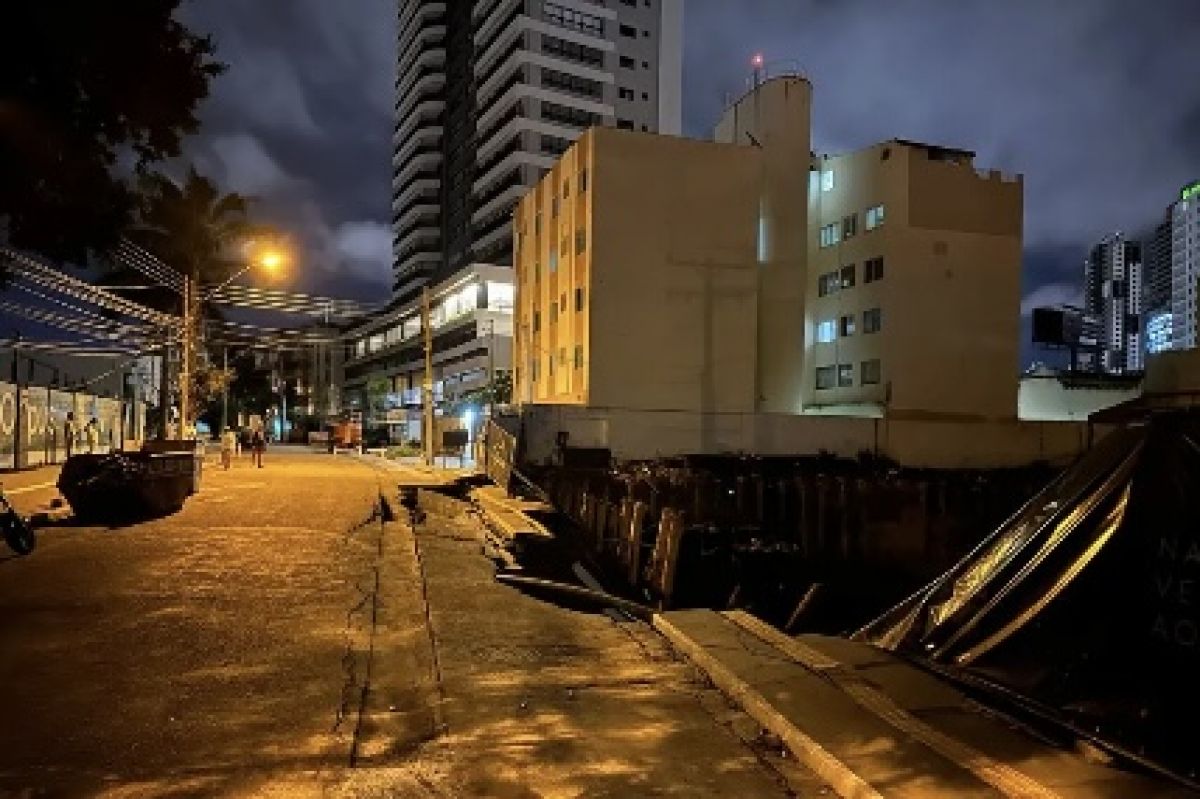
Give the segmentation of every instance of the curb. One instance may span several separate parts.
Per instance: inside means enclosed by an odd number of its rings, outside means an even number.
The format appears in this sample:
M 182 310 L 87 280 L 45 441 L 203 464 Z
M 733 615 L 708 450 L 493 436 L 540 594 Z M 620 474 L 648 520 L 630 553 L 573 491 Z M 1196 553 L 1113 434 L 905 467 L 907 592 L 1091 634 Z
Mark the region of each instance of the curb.
M 862 779 L 848 766 L 811 738 L 793 725 L 771 705 L 765 697 L 714 658 L 661 614 L 656 614 L 653 619 L 653 627 L 662 634 L 674 648 L 690 660 L 707 675 L 714 685 L 738 705 L 765 729 L 779 737 L 796 759 L 822 779 L 843 799 L 883 799 L 883 795 Z

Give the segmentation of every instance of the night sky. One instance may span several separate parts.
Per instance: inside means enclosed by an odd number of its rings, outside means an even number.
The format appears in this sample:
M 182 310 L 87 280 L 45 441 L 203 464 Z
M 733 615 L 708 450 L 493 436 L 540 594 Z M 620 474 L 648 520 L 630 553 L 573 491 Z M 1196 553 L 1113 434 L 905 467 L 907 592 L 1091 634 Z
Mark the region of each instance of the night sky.
M 685 0 L 684 124 L 687 135 L 706 136 L 726 98 L 744 87 L 752 54 L 762 51 L 769 65 L 799 69 L 814 85 L 814 141 L 817 151 L 841 152 L 894 136 L 975 150 L 978 165 L 1025 174 L 1025 292 L 1022 307 L 1077 299 L 1082 260 L 1089 243 L 1115 229 L 1138 235 L 1156 221 L 1183 184 L 1200 176 L 1200 0 Z M 212 33 L 229 71 L 217 80 L 202 113 L 205 128 L 191 143 L 189 156 L 227 188 L 256 195 L 259 215 L 294 230 L 304 249 L 304 273 L 295 287 L 383 301 L 390 281 L 390 147 L 396 0 L 191 0 L 184 17 L 197 30 Z

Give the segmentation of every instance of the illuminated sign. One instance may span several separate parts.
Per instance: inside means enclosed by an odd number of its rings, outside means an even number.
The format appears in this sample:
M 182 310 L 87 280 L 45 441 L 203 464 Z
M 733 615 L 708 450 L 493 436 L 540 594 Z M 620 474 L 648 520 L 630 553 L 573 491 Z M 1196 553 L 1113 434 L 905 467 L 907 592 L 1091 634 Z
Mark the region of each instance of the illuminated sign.
M 1200 180 L 1184 187 L 1181 191 L 1180 200 L 1185 201 L 1194 196 L 1200 197 Z

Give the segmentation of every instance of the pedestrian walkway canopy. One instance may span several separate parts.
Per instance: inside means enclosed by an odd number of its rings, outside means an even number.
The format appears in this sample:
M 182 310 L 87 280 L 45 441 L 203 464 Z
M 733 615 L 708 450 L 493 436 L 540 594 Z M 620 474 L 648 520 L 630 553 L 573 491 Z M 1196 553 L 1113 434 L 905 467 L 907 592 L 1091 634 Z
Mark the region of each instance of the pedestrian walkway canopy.
M 1200 713 L 1200 434 L 1200 414 L 1189 410 L 1153 414 L 1108 435 L 947 573 L 858 633 L 855 637 L 911 657 L 1131 757 L 1194 780 L 1200 770 L 1200 737 L 1191 732 Z

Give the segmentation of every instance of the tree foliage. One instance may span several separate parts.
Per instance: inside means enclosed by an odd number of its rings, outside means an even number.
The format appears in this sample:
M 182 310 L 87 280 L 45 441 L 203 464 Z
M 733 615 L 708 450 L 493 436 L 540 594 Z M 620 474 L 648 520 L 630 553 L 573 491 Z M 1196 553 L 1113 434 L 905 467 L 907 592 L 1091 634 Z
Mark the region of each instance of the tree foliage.
M 189 31 L 174 18 L 181 0 L 41 0 L 5 3 L 0 33 L 0 235 L 16 245 L 80 263 L 89 251 L 107 250 L 130 222 L 135 210 L 135 191 L 124 175 L 143 174 L 156 162 L 179 155 L 182 137 L 198 129 L 197 106 L 208 94 L 210 81 L 225 68 L 213 59 L 214 41 Z
M 201 285 L 221 283 L 245 265 L 243 259 L 232 255 L 241 241 L 259 231 L 247 218 L 249 199 L 237 193 L 223 194 L 211 180 L 190 167 L 181 183 L 164 174 L 153 172 L 142 175 L 139 181 L 141 195 L 136 224 L 130 237 L 180 274 L 198 274 Z

